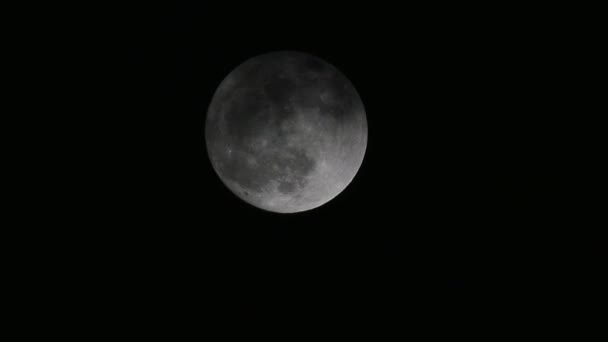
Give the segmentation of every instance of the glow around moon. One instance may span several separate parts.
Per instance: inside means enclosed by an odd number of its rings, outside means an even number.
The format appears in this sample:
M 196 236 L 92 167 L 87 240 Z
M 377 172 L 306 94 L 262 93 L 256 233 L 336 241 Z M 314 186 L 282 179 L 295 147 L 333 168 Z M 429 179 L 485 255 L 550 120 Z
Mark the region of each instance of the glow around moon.
M 208 109 L 205 131 L 207 151 L 213 167 L 221 180 L 239 198 L 261 209 L 282 213 L 291 213 L 313 209 L 326 203 L 343 191 L 354 178 L 362 163 L 367 143 L 367 122 L 363 104 L 357 92 L 348 79 L 337 69 L 319 58 L 299 52 L 281 51 L 266 54 L 249 59 L 231 72 L 220 84 Z

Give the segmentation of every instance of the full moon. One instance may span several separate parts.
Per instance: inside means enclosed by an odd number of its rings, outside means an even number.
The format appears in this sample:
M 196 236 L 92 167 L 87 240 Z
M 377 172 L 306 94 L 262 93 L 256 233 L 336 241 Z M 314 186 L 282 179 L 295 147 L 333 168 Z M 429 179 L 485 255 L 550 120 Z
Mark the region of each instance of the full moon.
M 332 200 L 350 184 L 361 166 L 367 146 L 367 121 L 364 106 L 354 86 L 338 69 L 321 59 L 305 53 L 288 51 L 279 51 L 265 54 L 251 58 L 234 69 L 220 84 L 213 97 L 208 110 L 205 128 L 205 135 L 207 150 L 212 166 L 223 183 L 237 196 L 249 204 L 264 210 L 281 213 L 294 213 L 316 208 Z

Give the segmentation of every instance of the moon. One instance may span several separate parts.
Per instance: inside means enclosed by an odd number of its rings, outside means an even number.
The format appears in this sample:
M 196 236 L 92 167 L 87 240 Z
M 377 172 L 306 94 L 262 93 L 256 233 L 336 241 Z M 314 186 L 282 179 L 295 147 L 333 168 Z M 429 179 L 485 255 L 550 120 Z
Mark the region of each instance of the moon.
M 215 171 L 221 180 L 236 196 L 255 207 L 268 211 L 280 213 L 294 213 L 314 209 L 332 200 L 350 184 L 361 166 L 366 151 L 368 129 L 365 111 L 361 98 L 352 84 L 338 69 L 321 59 L 306 53 L 291 51 L 277 51 L 253 57 L 235 68 L 219 85 L 209 105 L 205 127 L 205 137 L 208 156 Z

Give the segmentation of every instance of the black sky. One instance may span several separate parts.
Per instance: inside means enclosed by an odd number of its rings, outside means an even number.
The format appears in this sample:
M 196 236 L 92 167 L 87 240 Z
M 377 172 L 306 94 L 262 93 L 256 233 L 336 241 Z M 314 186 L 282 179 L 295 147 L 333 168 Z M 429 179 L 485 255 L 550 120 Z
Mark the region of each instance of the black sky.
M 423 324 L 489 322 L 529 315 L 544 304 L 562 257 L 549 242 L 556 233 L 555 226 L 548 225 L 544 165 L 554 152 L 546 131 L 551 129 L 556 115 L 545 110 L 545 102 L 555 100 L 547 85 L 557 82 L 552 55 L 546 50 L 556 39 L 537 17 L 547 14 L 539 9 L 450 5 L 407 5 L 383 8 L 360 5 L 335 6 L 298 3 L 266 8 L 186 4 L 124 11 L 126 26 L 120 57 L 125 71 L 117 86 L 124 101 L 115 119 L 121 141 L 107 184 L 116 192 L 108 209 L 112 214 L 102 240 L 115 252 L 99 264 L 110 263 L 130 290 L 123 293 L 138 310 L 171 311 L 187 322 L 204 317 L 219 321 L 269 319 L 287 321 L 310 317 L 327 321 L 379 319 L 396 323 Z M 366 108 L 369 130 L 368 149 L 361 169 L 349 187 L 332 201 L 316 210 L 292 215 L 273 214 L 250 206 L 233 195 L 214 173 L 206 154 L 203 135 L 206 110 L 217 86 L 230 71 L 250 57 L 276 50 L 296 50 L 314 54 L 339 68 L 356 87 Z

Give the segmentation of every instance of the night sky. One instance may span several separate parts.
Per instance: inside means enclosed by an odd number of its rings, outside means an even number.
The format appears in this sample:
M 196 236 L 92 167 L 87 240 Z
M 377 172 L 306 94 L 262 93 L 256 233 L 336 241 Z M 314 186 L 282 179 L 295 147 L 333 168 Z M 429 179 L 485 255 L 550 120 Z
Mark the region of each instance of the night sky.
M 115 124 L 126 138 L 110 174 L 117 191 L 109 209 L 113 214 L 104 239 L 114 255 L 105 261 L 126 287 L 119 292 L 128 308 L 190 324 L 202 321 L 225 323 L 262 321 L 287 323 L 310 319 L 331 323 L 379 321 L 415 326 L 442 327 L 446 324 L 490 324 L 524 316 L 531 319 L 538 308 L 546 308 L 545 298 L 563 257 L 552 254 L 558 247 L 549 242 L 556 231 L 548 222 L 544 164 L 552 155 L 552 143 L 543 133 L 551 128 L 551 115 L 543 105 L 552 98 L 545 85 L 557 78 L 545 48 L 551 41 L 543 27 L 535 25 L 535 9 L 475 8 L 436 5 L 371 8 L 361 5 L 338 7 L 296 3 L 270 8 L 196 5 L 192 4 L 125 11 L 125 45 L 120 54 L 126 77 L 117 81 L 124 103 Z M 367 150 L 362 166 L 351 184 L 332 201 L 314 210 L 295 214 L 275 214 L 255 208 L 232 195 L 215 173 L 206 154 L 204 134 L 206 111 L 217 86 L 232 69 L 253 56 L 276 50 L 297 50 L 318 56 L 340 69 L 357 89 L 366 108 L 369 132 Z

